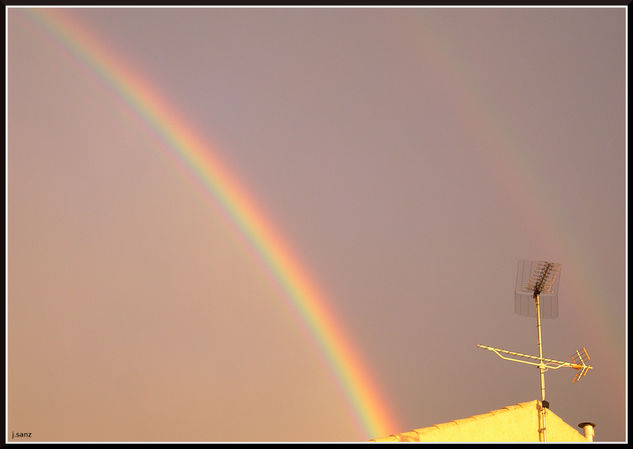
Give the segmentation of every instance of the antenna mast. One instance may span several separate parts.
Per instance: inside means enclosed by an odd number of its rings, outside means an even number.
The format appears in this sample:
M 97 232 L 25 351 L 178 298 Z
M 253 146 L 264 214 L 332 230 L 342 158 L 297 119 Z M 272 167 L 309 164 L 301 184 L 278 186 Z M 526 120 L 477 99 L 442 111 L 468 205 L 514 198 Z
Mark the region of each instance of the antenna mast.
M 547 262 L 539 262 L 533 271 L 528 283 L 522 287 L 522 291 L 532 292 L 535 303 L 537 323 L 539 358 L 541 362 L 539 366 L 541 391 L 541 400 L 545 402 L 545 378 L 544 380 L 545 367 L 542 361 L 543 357 L 541 329 L 540 298 L 541 293 L 551 293 L 554 282 L 558 280 L 558 275 L 561 265 Z
M 503 359 L 538 366 L 540 376 L 541 402 L 539 430 L 539 441 L 547 442 L 545 419 L 549 404 L 545 399 L 545 372 L 549 369 L 558 369 L 564 367 L 569 367 L 579 371 L 571 382 L 574 383 L 584 376 L 592 367 L 586 364 L 590 359 L 585 347 L 571 355 L 571 362 L 564 362 L 543 357 L 541 327 L 541 315 L 547 318 L 556 318 L 558 314 L 557 293 L 561 264 L 542 261 L 519 261 L 515 294 L 515 311 L 521 315 L 536 316 L 538 340 L 538 357 L 477 344 L 477 347 L 490 350 Z M 522 358 L 513 358 L 502 355 L 507 354 Z

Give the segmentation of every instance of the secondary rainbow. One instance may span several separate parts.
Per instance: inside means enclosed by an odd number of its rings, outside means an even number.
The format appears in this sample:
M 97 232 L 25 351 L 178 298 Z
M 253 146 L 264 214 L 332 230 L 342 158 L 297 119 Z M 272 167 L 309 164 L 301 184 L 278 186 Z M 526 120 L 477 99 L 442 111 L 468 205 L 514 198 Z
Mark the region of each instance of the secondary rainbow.
M 619 317 L 609 314 L 603 305 L 606 300 L 604 290 L 593 277 L 593 262 L 587 258 L 587 251 L 579 237 L 573 233 L 576 227 L 566 212 L 564 205 L 549 194 L 553 190 L 550 181 L 539 173 L 529 151 L 519 137 L 520 133 L 512 127 L 507 117 L 495 108 L 468 78 L 470 69 L 449 42 L 440 38 L 442 34 L 432 21 L 421 20 L 416 23 L 415 32 L 408 32 L 407 37 L 425 57 L 441 68 L 442 77 L 437 80 L 437 85 L 445 87 L 447 102 L 455 105 L 456 119 L 461 127 L 479 142 L 486 142 L 474 148 L 481 160 L 482 167 L 503 191 L 517 192 L 514 213 L 536 227 L 539 239 L 558 256 L 543 255 L 544 259 L 552 257 L 563 264 L 562 276 L 568 279 L 566 297 L 574 299 L 581 306 L 565 308 L 564 314 L 574 314 L 577 322 L 584 322 L 587 316 L 598 317 L 594 325 L 587 326 L 588 348 L 595 339 L 601 339 L 609 350 L 609 357 L 601 362 L 602 370 L 608 362 L 612 370 L 618 370 L 625 350 L 618 323 Z M 572 263 L 576 266 L 576 270 L 565 270 L 565 266 Z M 410 29 L 403 25 L 400 32 L 406 33 Z
M 232 220 L 256 249 L 287 294 L 288 302 L 308 327 L 318 343 L 346 394 L 357 420 L 369 439 L 397 431 L 399 427 L 358 352 L 352 345 L 324 296 L 270 220 L 227 167 L 180 113 L 175 110 L 149 80 L 106 46 L 103 42 L 64 9 L 26 9 L 30 16 L 47 29 L 121 96 L 167 143 L 188 168 L 222 206 Z

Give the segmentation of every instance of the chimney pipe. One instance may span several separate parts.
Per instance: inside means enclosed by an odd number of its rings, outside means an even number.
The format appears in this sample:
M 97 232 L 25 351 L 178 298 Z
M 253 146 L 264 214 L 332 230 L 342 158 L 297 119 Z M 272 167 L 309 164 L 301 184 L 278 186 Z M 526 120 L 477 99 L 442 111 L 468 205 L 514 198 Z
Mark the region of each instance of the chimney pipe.
M 584 430 L 584 432 L 585 440 L 589 442 L 593 442 L 593 438 L 595 433 L 594 430 L 596 424 L 592 422 L 583 422 L 578 425 L 578 426 Z

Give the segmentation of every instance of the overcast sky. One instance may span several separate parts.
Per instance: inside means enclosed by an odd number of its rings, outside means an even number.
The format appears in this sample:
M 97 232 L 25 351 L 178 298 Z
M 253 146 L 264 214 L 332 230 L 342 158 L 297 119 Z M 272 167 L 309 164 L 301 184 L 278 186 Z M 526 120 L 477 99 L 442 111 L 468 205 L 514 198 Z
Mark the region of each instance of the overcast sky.
M 536 367 L 506 361 L 475 346 L 481 344 L 537 355 L 536 320 L 514 314 L 514 291 L 518 259 L 560 262 L 559 318 L 543 320 L 543 356 L 566 361 L 574 350 L 586 346 L 594 368 L 580 383 L 570 384 L 575 372 L 567 368 L 545 373 L 550 409 L 574 428 L 582 421 L 596 422 L 596 441 L 623 441 L 626 437 L 626 295 L 625 8 L 112 8 L 66 9 L 64 14 L 87 29 L 120 60 L 140 73 L 207 143 L 269 218 L 318 287 L 392 412 L 394 434 L 541 398 Z M 218 201 L 183 164 L 171 147 L 118 91 L 44 25 L 19 8 L 7 10 L 7 158 L 8 432 L 31 432 L 35 441 L 364 441 L 377 436 L 358 425 L 358 417 L 314 333 L 291 309 L 271 270 Z

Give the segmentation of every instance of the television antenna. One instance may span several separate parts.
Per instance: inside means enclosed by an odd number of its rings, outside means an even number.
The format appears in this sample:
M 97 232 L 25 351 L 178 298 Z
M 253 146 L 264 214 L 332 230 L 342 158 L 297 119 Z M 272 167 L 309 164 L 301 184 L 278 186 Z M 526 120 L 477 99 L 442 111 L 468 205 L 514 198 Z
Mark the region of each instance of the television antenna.
M 541 261 L 534 261 L 520 260 L 518 266 L 515 293 L 515 312 L 521 315 L 536 317 L 538 338 L 538 357 L 483 345 L 477 345 L 477 347 L 492 351 L 502 359 L 537 366 L 540 374 L 541 401 L 539 431 L 539 441 L 546 441 L 546 427 L 545 423 L 546 413 L 549 404 L 545 399 L 545 379 L 544 375 L 546 371 L 567 367 L 578 370 L 572 381 L 574 383 L 584 377 L 592 367 L 586 364 L 590 358 L 584 346 L 571 355 L 571 362 L 561 361 L 543 357 L 541 329 L 541 315 L 546 318 L 556 318 L 558 314 L 558 303 L 557 299 L 559 276 L 561 265 L 556 263 Z

